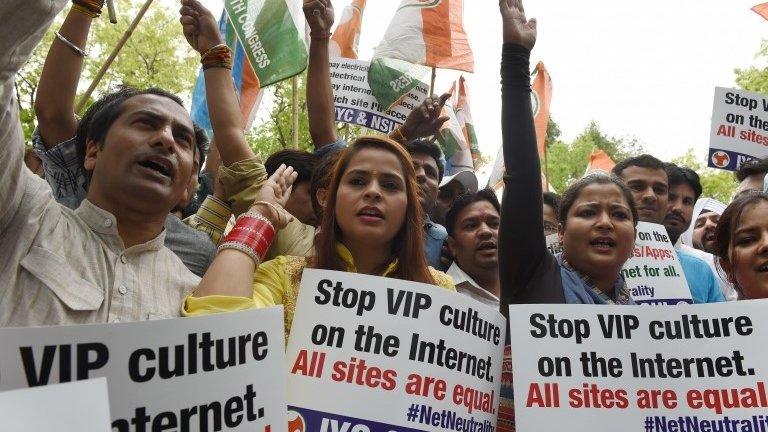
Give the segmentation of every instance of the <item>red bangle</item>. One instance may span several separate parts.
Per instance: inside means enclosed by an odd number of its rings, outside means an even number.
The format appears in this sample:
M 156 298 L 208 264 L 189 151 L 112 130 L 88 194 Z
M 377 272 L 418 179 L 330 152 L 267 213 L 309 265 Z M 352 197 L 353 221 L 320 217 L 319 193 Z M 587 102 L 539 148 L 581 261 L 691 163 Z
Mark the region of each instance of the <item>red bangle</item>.
M 239 250 L 247 254 L 258 264 L 262 260 L 274 239 L 275 233 L 275 229 L 262 215 L 247 213 L 240 216 L 232 230 L 224 237 L 218 249 L 219 252 L 224 249 L 234 249 Z

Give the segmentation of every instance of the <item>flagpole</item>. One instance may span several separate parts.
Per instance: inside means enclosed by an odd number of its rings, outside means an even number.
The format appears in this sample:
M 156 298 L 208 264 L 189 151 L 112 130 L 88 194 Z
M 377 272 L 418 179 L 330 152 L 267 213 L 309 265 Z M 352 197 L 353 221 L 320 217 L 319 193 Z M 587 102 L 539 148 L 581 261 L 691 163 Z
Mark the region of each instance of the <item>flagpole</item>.
M 75 113 L 80 113 L 87 102 L 90 96 L 97 86 L 117 56 L 124 45 L 130 37 L 150 6 L 153 0 L 147 0 L 141 8 L 138 13 L 114 48 L 110 55 L 95 76 L 90 85 L 80 99 L 75 109 Z
M 292 78 L 292 147 L 294 150 L 298 150 L 299 121 L 298 116 L 298 109 L 299 111 L 298 102 L 298 74 Z
M 430 95 L 435 94 L 434 92 L 436 75 L 436 68 L 434 67 L 432 67 L 431 79 L 430 88 Z

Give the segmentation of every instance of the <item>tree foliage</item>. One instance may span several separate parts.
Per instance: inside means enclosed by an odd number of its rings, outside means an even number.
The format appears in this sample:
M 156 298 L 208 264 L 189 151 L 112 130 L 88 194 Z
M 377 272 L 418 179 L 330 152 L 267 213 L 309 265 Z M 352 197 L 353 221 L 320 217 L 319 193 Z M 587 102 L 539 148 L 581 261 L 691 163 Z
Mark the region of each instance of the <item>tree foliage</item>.
M 154 2 L 96 88 L 89 102 L 118 85 L 128 85 L 141 88 L 153 86 L 162 88 L 189 100 L 199 65 L 198 56 L 189 48 L 183 36 L 176 11 L 160 2 Z M 79 89 L 85 91 L 137 13 L 139 8 L 144 2 L 140 0 L 130 0 L 130 2 L 121 2 L 117 25 L 110 24 L 105 14 L 93 23 L 87 48 L 91 55 L 86 59 Z M 15 81 L 23 130 L 28 140 L 35 125 L 33 107 L 44 60 L 54 38 L 54 31 L 60 27 L 68 9 L 58 16 L 26 64 L 19 72 Z
M 616 161 L 645 152 L 644 148 L 635 138 L 621 137 L 611 137 L 602 132 L 596 122 L 592 120 L 580 135 L 575 138 L 572 142 L 568 143 L 555 139 L 548 147 L 548 151 L 542 168 L 547 174 L 547 178 L 556 191 L 561 192 L 567 188 L 571 183 L 584 175 L 588 162 L 589 155 L 596 149 L 602 150 Z M 559 129 L 550 118 L 549 130 L 556 130 L 559 137 Z
M 714 169 L 706 167 L 699 161 L 707 160 L 700 155 L 696 155 L 693 149 L 689 148 L 686 153 L 672 160 L 676 165 L 687 167 L 694 170 L 699 174 L 702 186 L 702 197 L 709 197 L 717 199 L 724 203 L 728 203 L 733 195 L 737 185 L 732 174 L 727 171 Z
M 760 68 L 755 66 L 751 66 L 745 69 L 735 69 L 736 81 L 737 85 L 743 89 L 764 94 L 768 94 L 768 67 L 764 67 Z M 762 43 L 761 48 L 756 55 L 756 59 L 768 60 L 768 40 L 764 40 Z

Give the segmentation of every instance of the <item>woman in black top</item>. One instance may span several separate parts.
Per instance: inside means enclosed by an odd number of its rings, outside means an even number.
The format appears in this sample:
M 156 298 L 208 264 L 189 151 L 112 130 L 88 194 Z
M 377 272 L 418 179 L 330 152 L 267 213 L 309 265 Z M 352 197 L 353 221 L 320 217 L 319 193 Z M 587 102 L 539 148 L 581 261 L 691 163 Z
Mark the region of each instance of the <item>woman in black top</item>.
M 556 257 L 547 251 L 543 229 L 540 166 L 530 100 L 529 54 L 536 41 L 536 23 L 534 19 L 526 20 L 521 0 L 500 0 L 500 7 L 503 20 L 504 36 L 501 71 L 502 77 L 502 129 L 505 169 L 505 188 L 503 197 L 499 247 L 502 313 L 508 315 L 507 305 L 518 303 L 632 303 L 619 270 L 630 256 L 634 243 L 637 212 L 630 192 L 619 179 L 605 175 L 590 175 L 572 185 L 563 195 L 559 218 L 559 232 L 563 241 L 564 252 Z

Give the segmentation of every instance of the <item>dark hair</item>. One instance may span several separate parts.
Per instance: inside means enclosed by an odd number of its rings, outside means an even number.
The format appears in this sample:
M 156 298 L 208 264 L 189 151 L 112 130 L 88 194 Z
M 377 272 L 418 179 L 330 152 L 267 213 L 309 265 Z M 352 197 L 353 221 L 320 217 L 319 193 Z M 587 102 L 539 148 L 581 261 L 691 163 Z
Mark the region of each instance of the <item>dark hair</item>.
M 698 200 L 702 192 L 702 187 L 699 175 L 690 168 L 678 166 L 672 163 L 666 163 L 665 168 L 668 178 L 668 184 L 670 188 L 676 186 L 683 184 L 688 184 L 693 189 L 695 196 L 695 200 Z
M 486 188 L 473 193 L 466 193 L 458 197 L 448 211 L 445 218 L 445 227 L 449 235 L 453 234 L 458 217 L 463 209 L 476 202 L 483 201 L 489 201 L 500 215 L 501 211 L 500 204 L 494 191 L 490 188 Z
M 619 162 L 613 167 L 612 172 L 615 176 L 621 177 L 624 170 L 632 166 L 634 166 L 656 170 L 664 170 L 665 168 L 664 163 L 660 160 L 653 156 L 648 154 L 643 154 L 641 155 L 627 158 Z
M 555 215 L 558 215 L 561 202 L 561 196 L 553 192 L 544 192 L 542 195 L 544 205 L 547 205 L 553 209 Z
M 442 180 L 445 168 L 442 159 L 442 152 L 439 146 L 434 141 L 425 138 L 417 139 L 409 142 L 404 146 L 410 155 L 421 154 L 429 156 L 435 160 L 438 170 L 438 183 Z
M 198 175 L 206 160 L 207 155 L 210 149 L 210 141 L 207 133 L 205 129 L 201 127 L 196 123 L 193 122 L 193 126 L 195 138 L 195 143 L 199 154 L 199 158 L 198 173 L 193 173 Z
M 613 184 L 619 189 L 627 202 L 631 212 L 634 226 L 638 223 L 638 215 L 636 205 L 632 193 L 623 181 L 619 177 L 599 172 L 594 172 L 583 177 L 567 188 L 562 197 L 560 206 L 558 219 L 559 223 L 565 226 L 570 208 L 571 208 L 583 189 L 588 186 L 594 184 Z
M 317 200 L 317 192 L 321 189 L 328 189 L 334 169 L 334 167 L 340 158 L 342 153 L 341 149 L 327 153 L 320 158 L 312 173 L 309 191 L 314 213 L 318 221 L 322 221 L 324 209 Z
M 761 202 L 768 202 L 768 194 L 760 191 L 750 190 L 741 194 L 732 202 L 728 206 L 720 217 L 716 227 L 714 251 L 719 260 L 716 260 L 719 273 L 727 278 L 734 286 L 737 291 L 741 292 L 741 287 L 739 287 L 733 275 L 728 273 L 720 264 L 720 260 L 724 260 L 730 264 L 732 270 L 736 264 L 730 260 L 729 251 L 734 239 L 734 235 L 741 221 L 741 217 L 746 208 Z
M 763 158 L 749 161 L 742 163 L 738 168 L 735 173 L 736 178 L 740 182 L 744 181 L 748 177 L 755 175 L 760 175 L 768 173 L 768 158 Z
M 336 243 L 342 237 L 336 218 L 337 193 L 343 176 L 352 158 L 359 152 L 366 149 L 380 149 L 390 152 L 398 158 L 403 170 L 407 200 L 405 219 L 394 239 L 391 254 L 398 259 L 399 265 L 391 277 L 404 280 L 426 283 L 435 285 L 435 281 L 429 269 L 426 259 L 423 236 L 423 211 L 418 199 L 415 171 L 410 157 L 400 144 L 384 136 L 360 136 L 348 148 L 344 150 L 334 168 L 329 188 L 327 208 L 315 239 L 315 252 L 310 267 L 329 270 L 346 271 L 346 265 L 340 260 L 336 251 Z
M 285 149 L 274 153 L 268 157 L 264 164 L 268 177 L 275 173 L 281 164 L 292 167 L 298 174 L 295 184 L 311 180 L 313 170 L 318 160 L 317 156 L 311 153 L 305 151 L 289 149 Z
M 116 91 L 105 95 L 91 105 L 82 118 L 78 125 L 77 136 L 78 147 L 82 150 L 83 157 L 85 153 L 85 144 L 87 140 L 91 139 L 102 145 L 105 137 L 112 124 L 121 115 L 123 105 L 127 100 L 133 97 L 146 94 L 156 95 L 168 98 L 183 107 L 183 103 L 179 97 L 171 93 L 161 89 L 152 87 L 144 90 L 140 90 L 129 86 L 123 86 Z

